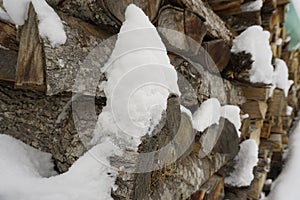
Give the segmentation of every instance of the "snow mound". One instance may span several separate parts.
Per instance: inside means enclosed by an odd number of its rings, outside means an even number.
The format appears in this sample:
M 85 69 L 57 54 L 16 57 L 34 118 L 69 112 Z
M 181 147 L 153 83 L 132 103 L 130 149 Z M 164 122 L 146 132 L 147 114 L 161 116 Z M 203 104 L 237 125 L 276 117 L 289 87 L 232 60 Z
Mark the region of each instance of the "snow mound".
M 259 11 L 263 5 L 263 1 L 261 0 L 256 0 L 254 1 L 253 1 L 246 3 L 241 6 L 241 10 L 244 12 L 248 12 Z
M 39 32 L 42 38 L 46 39 L 47 38 L 50 42 L 53 47 L 57 45 L 64 44 L 67 38 L 63 26 L 62 22 L 56 12 L 47 4 L 45 0 L 3 0 L 3 4 L 7 12 L 8 16 L 5 16 L 3 12 L 0 11 L 1 18 L 5 18 L 9 17 L 8 20 L 10 19 L 17 25 L 23 25 L 27 19 L 28 15 L 28 11 L 30 2 L 32 2 L 34 8 L 37 14 L 39 21 Z
M 246 140 L 240 144 L 240 149 L 238 154 L 235 158 L 236 163 L 234 171 L 229 176 L 225 178 L 225 183 L 232 186 L 239 187 L 249 186 L 251 183 L 254 177 L 253 172 L 253 168 L 257 165 L 258 159 L 258 146 L 255 140 L 251 139 L 247 139 L 249 140 Z
M 270 95 L 271 97 L 275 88 L 279 88 L 283 90 L 285 94 L 286 98 L 288 94 L 290 88 L 293 83 L 293 81 L 288 79 L 289 75 L 288 72 L 288 68 L 284 60 L 276 58 L 275 63 L 275 69 L 273 73 L 273 77 L 272 86 L 270 90 Z
M 193 115 L 193 127 L 197 130 L 201 132 L 202 132 L 207 128 L 214 124 L 218 124 L 221 116 L 221 106 L 219 101 L 215 98 L 211 98 L 203 102 Z
M 201 132 L 202 132 L 207 128 L 214 124 L 219 124 L 219 121 L 221 117 L 223 117 L 229 120 L 235 127 L 239 136 L 240 136 L 240 132 L 239 129 L 241 128 L 240 109 L 238 106 L 230 105 L 221 106 L 219 101 L 215 98 L 211 98 L 203 102 L 193 115 L 192 117 L 193 121 L 193 127 L 197 130 Z
M 51 200 L 55 199 L 64 200 L 69 200 L 86 199 L 90 200 L 111 199 L 111 189 L 114 184 L 118 171 L 108 167 L 110 162 L 99 162 L 95 157 L 105 157 L 113 152 L 116 154 L 114 145 L 108 141 L 102 146 L 97 146 L 93 148 L 75 162 L 68 172 L 53 177 L 56 173 L 53 169 L 53 165 L 50 154 L 39 151 L 9 136 L 4 135 L 0 135 L 0 185 L 0 194 L 1 200 Z
M 250 81 L 254 83 L 264 83 L 268 84 L 272 83 L 272 79 L 273 67 L 271 63 L 272 61 L 272 54 L 271 47 L 269 41 L 270 34 L 268 31 L 264 31 L 261 26 L 252 26 L 248 28 L 233 40 L 233 45 L 231 51 L 234 53 L 242 52 L 244 51 L 251 54 L 254 61 L 251 68 L 250 73 Z
M 177 72 L 171 64 L 167 55 L 167 51 L 156 29 L 141 9 L 132 4 L 128 6 L 125 15 L 126 19 L 121 28 L 115 47 L 110 58 L 102 70 L 106 74 L 107 80 L 99 86 L 105 91 L 107 99 L 107 106 L 103 108 L 102 112 L 99 116 L 94 138 L 92 142 L 94 144 L 101 142 L 101 138 L 109 135 L 115 141 L 126 144 L 126 148 L 136 150 L 141 141 L 141 137 L 152 132 L 161 119 L 163 113 L 165 112 L 167 104 L 167 99 L 170 93 L 180 94 L 177 82 Z

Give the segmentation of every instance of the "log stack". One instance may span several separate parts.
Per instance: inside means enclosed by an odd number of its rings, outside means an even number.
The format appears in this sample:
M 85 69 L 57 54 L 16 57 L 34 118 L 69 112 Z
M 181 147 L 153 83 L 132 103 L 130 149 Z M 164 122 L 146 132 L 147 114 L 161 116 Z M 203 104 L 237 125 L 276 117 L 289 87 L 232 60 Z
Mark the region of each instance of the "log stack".
M 195 133 L 194 146 L 172 165 L 150 173 L 138 174 L 119 174 L 116 183 L 119 187 L 111 193 L 115 199 L 189 199 L 193 200 L 216 199 L 259 199 L 266 179 L 271 178 L 275 180 L 282 166 L 282 154 L 288 143 L 288 133 L 298 107 L 299 91 L 300 87 L 299 50 L 288 52 L 288 38 L 284 28 L 286 0 L 263 0 L 262 8 L 249 9 L 254 0 L 205 0 L 150 0 L 120 1 L 104 0 L 96 1 L 90 0 L 84 1 L 72 0 L 66 1 L 48 0 L 63 20 L 67 37 L 67 43 L 53 48 L 48 41 L 39 37 L 38 22 L 34 9 L 30 5 L 28 18 L 24 26 L 17 28 L 8 22 L 0 21 L 0 132 L 13 136 L 34 147 L 52 154 L 57 168 L 60 173 L 64 172 L 87 150 L 80 139 L 72 116 L 72 89 L 79 68 L 84 59 L 96 46 L 101 45 L 100 52 L 102 58 L 98 65 L 103 66 L 111 53 L 116 37 L 110 44 L 103 41 L 118 32 L 124 18 L 124 11 L 128 4 L 133 2 L 144 10 L 158 30 L 167 48 L 170 61 L 180 75 L 178 83 L 182 94 L 180 102 L 193 112 L 207 99 L 218 96 L 222 105 L 229 104 L 239 106 L 242 114 L 250 116 L 242 119 L 241 137 L 238 138 L 235 128 L 228 120 L 222 119 L 224 128 L 215 124 L 212 129 L 220 132 L 220 138 L 216 140 L 216 145 L 207 147 L 209 151 L 207 155 L 202 155 L 204 142 L 214 137 L 210 130 Z M 289 79 L 295 81 L 286 98 L 282 90 L 276 88 L 270 98 L 270 86 L 262 84 L 251 84 L 244 75 L 252 64 L 250 53 L 230 54 L 233 36 L 253 25 L 261 25 L 271 33 L 270 42 L 274 58 L 281 58 L 287 63 L 289 70 Z M 250 186 L 243 188 L 234 188 L 224 184 L 224 177 L 229 175 L 237 152 L 239 143 L 249 138 L 254 139 L 259 146 L 259 161 L 254 170 L 255 177 Z M 170 123 L 175 130 L 181 122 L 173 119 L 186 119 L 185 131 L 187 138 L 197 131 L 191 129 L 189 120 L 180 115 L 178 98 L 170 96 L 165 120 Z M 157 137 L 144 138 L 138 151 L 143 152 L 158 150 L 173 133 L 165 126 Z M 81 98 L 73 99 L 73 103 L 86 104 L 96 103 L 96 113 L 99 114 L 106 103 L 105 94 L 96 93 L 96 98 L 90 95 L 96 92 L 88 90 L 88 94 L 78 94 Z M 87 71 L 88 83 L 94 86 L 105 79 L 100 72 L 94 73 Z M 86 110 L 78 114 L 81 118 L 85 118 L 90 127 L 98 120 L 90 116 L 85 116 Z M 119 158 L 122 162 L 114 162 L 115 165 L 132 164 L 131 158 Z M 171 29 L 183 34 L 175 37 L 165 29 Z M 183 79 L 188 81 L 193 91 L 184 88 Z M 202 66 L 203 70 L 199 71 L 197 66 Z M 92 130 L 86 130 L 90 135 Z M 100 80 L 96 84 L 93 80 Z M 212 83 L 219 87 L 212 87 Z M 232 68 L 233 64 L 238 68 Z

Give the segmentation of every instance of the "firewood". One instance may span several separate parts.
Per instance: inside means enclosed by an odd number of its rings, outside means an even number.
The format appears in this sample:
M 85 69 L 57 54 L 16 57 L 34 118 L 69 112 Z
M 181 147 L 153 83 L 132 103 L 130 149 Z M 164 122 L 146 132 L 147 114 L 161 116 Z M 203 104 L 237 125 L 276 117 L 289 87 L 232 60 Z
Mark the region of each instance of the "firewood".
M 0 81 L 4 81 L 13 82 L 14 84 L 15 78 L 15 73 L 17 61 L 17 56 L 18 58 L 17 52 L 5 49 L 1 49 L 0 47 Z
M 51 46 L 49 41 L 40 37 L 38 27 L 35 10 L 30 6 L 28 19 L 22 29 L 20 39 L 21 43 L 20 46 L 16 76 L 16 87 L 36 90 L 36 89 L 44 91 L 49 95 L 59 94 L 58 93 L 72 90 L 77 73 L 80 68 L 80 64 L 93 49 L 99 45 L 107 45 L 99 49 L 99 54 L 104 55 L 99 59 L 100 65 L 105 63 L 114 45 L 112 44 L 100 44 L 103 41 L 111 35 L 95 26 L 86 23 L 78 19 L 61 14 L 59 15 L 65 23 L 65 29 L 67 36 L 67 40 L 65 44 L 54 48 Z M 95 80 L 99 80 L 100 68 L 93 67 L 93 71 L 90 65 L 90 68 L 86 75 L 91 79 L 91 84 L 97 85 Z M 89 84 L 87 81 L 85 84 Z
M 221 176 L 217 175 L 213 175 L 206 183 L 201 186 L 199 191 L 198 191 L 189 198 L 186 200 L 206 200 L 204 199 L 217 200 L 222 199 L 222 198 L 224 194 L 224 178 Z
M 18 41 L 17 40 L 17 32 L 16 28 L 13 24 L 7 23 L 0 21 L 0 45 L 4 47 L 14 51 L 18 51 L 19 45 Z
M 208 60 L 207 59 L 212 59 L 214 65 L 216 65 L 218 72 L 222 72 L 227 65 L 228 65 L 231 55 L 230 49 L 225 43 L 223 40 L 212 40 L 214 41 L 204 42 L 202 45 L 204 49 L 208 54 L 210 57 L 211 58 L 207 58 L 205 62 L 203 66 L 204 66 L 208 65 L 207 67 L 208 69 L 212 69 L 208 64 L 212 63 Z
M 256 25 L 261 25 L 262 23 L 261 15 L 260 11 L 254 11 L 250 12 L 242 12 L 238 14 L 232 15 L 228 14 L 227 16 L 225 12 L 224 15 L 225 16 L 221 16 L 224 21 L 235 31 L 237 32 L 241 32 L 251 26 Z
M 66 13 L 68 15 L 77 17 L 85 21 L 89 21 L 97 25 L 112 27 L 111 30 L 115 32 L 124 20 L 124 16 L 126 7 L 131 3 L 133 3 L 142 8 L 152 22 L 155 20 L 159 11 L 159 8 L 163 5 L 163 0 L 124 0 L 120 1 L 116 0 L 100 0 L 96 1 L 92 0 L 79 0 L 81 1 L 73 0 L 47 0 L 48 3 L 56 9 Z
M 193 151 L 198 157 L 202 158 L 208 155 L 212 152 L 216 153 L 220 153 L 227 154 L 233 157 L 237 154 L 238 150 L 235 145 L 228 145 L 231 143 L 238 144 L 239 142 L 238 136 L 235 127 L 226 119 L 221 118 L 220 123 L 219 125 L 213 125 L 205 130 L 195 142 L 195 146 Z
M 251 119 L 263 119 L 265 118 L 268 106 L 267 103 L 266 103 L 262 101 L 251 101 L 249 100 L 241 106 L 241 109 L 246 113 L 248 113 Z
M 193 12 L 176 7 L 170 6 L 166 6 L 161 9 L 159 15 L 158 20 L 158 24 L 159 30 L 169 50 L 172 51 L 172 47 L 173 48 L 188 54 L 198 54 L 200 46 L 205 35 L 207 30 L 205 25 L 203 21 Z M 173 30 L 179 32 L 178 34 L 174 34 Z
M 194 12 L 202 18 L 206 20 L 204 24 L 207 26 L 207 35 L 214 39 L 222 39 L 228 44 L 230 44 L 233 36 L 232 32 L 226 27 L 225 23 L 221 20 L 219 16 L 218 16 L 201 0 L 193 1 L 195 0 L 171 0 L 171 3 L 175 5 L 179 5 L 182 7 L 187 8 Z
M 283 116 L 285 114 L 287 105 L 287 100 L 286 98 L 283 90 L 276 88 L 273 92 L 273 97 L 268 100 L 268 115 L 277 116 Z
M 282 143 L 282 138 L 281 134 L 271 134 L 269 140 L 271 143 L 273 148 L 273 152 L 281 152 L 283 148 Z
M 20 47 L 17 66 L 16 69 L 16 77 L 15 84 L 16 88 L 31 89 L 37 90 L 44 91 L 46 90 L 45 75 L 45 67 L 43 58 L 43 50 L 42 41 L 40 40 L 37 21 L 38 21 L 37 16 L 31 3 L 29 9 L 29 14 L 28 19 L 26 23 L 22 28 L 20 40 Z
M 242 86 L 243 93 L 246 99 L 251 100 L 267 101 L 267 100 L 269 97 L 270 89 L 266 87 L 260 87 L 262 88 L 256 87 L 250 87 Z

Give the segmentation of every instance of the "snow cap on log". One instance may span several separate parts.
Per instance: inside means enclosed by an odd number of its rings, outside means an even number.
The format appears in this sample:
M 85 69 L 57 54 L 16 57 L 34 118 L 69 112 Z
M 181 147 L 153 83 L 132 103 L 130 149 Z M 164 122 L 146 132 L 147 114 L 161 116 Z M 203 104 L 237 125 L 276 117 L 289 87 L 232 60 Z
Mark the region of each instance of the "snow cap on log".
M 261 26 L 251 26 L 234 39 L 233 44 L 231 51 L 236 54 L 242 52 L 251 53 L 252 57 L 254 61 L 250 70 L 250 81 L 253 83 L 264 83 L 268 84 L 272 83 L 273 66 L 271 65 L 272 59 L 272 54 L 271 47 L 269 43 L 270 34 L 268 31 L 264 31 Z

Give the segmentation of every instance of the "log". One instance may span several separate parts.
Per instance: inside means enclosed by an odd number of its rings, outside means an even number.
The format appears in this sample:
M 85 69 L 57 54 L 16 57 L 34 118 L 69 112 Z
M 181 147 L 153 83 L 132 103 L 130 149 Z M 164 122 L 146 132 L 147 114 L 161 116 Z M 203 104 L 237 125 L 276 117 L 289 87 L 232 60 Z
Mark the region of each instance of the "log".
M 15 79 L 15 73 L 17 62 L 17 56 L 18 58 L 17 52 L 6 49 L 1 49 L 0 47 L 0 81 L 6 81 L 14 83 Z
M 17 40 L 17 32 L 16 28 L 13 24 L 7 23 L 0 21 L 0 45 L 4 47 L 14 51 L 18 51 L 19 47 L 19 44 Z
M 228 79 L 232 80 L 236 80 L 247 84 L 247 85 L 251 84 L 249 74 L 249 72 L 252 66 L 253 61 L 252 59 L 252 55 L 249 53 L 244 52 L 240 52 L 236 54 L 232 54 L 231 57 L 230 61 L 227 67 L 223 70 L 222 75 Z
M 59 95 L 47 96 L 42 92 L 34 92 L 27 90 L 12 89 L 12 87 L 5 85 L 0 85 L 0 126 L 1 134 L 6 134 L 21 140 L 25 143 L 43 151 L 51 153 L 57 170 L 60 172 L 66 172 L 69 168 L 86 150 L 82 142 L 74 125 L 72 114 L 72 94 L 68 93 L 62 93 Z M 96 111 L 99 112 L 105 103 L 105 99 L 96 99 Z M 81 103 L 86 105 L 84 111 L 88 110 L 91 98 L 81 98 Z M 87 117 L 89 121 L 93 121 L 90 116 L 82 115 Z
M 175 5 L 179 5 L 182 7 L 187 8 L 199 15 L 202 18 L 206 20 L 204 24 L 207 26 L 207 33 L 209 37 L 216 39 L 223 39 L 227 44 L 231 44 L 231 41 L 233 36 L 232 32 L 228 29 L 223 21 L 209 8 L 208 8 L 202 0 L 196 0 L 198 1 L 190 0 L 171 0 L 171 3 Z
M 262 101 L 256 101 L 250 100 L 241 106 L 241 109 L 246 113 L 248 113 L 251 119 L 263 119 L 265 118 L 268 107 L 267 103 L 266 103 Z
M 182 9 L 177 7 L 170 6 L 166 6 L 161 8 L 158 19 L 157 26 L 158 24 L 158 29 L 166 45 L 168 50 L 172 52 L 172 49 L 177 49 L 177 51 L 182 51 L 187 54 L 197 54 L 201 45 L 203 39 L 206 34 L 206 27 L 200 17 L 191 11 Z
M 38 21 L 37 16 L 31 3 L 30 2 L 29 10 L 28 19 L 26 23 L 22 28 L 20 39 L 20 48 L 18 56 L 18 60 L 16 69 L 16 73 L 15 84 L 16 88 L 30 89 L 42 91 L 46 91 L 45 74 L 45 66 L 43 54 L 43 49 L 42 42 L 39 36 L 38 27 Z
M 19 52 L 17 72 L 17 79 L 16 84 L 17 88 L 23 88 L 36 90 L 37 89 L 44 91 L 49 95 L 52 95 L 67 91 L 71 91 L 77 75 L 85 76 L 85 82 L 81 84 L 90 90 L 95 91 L 100 74 L 100 66 L 105 63 L 112 50 L 116 38 L 113 38 L 105 43 L 101 43 L 111 35 L 99 28 L 84 22 L 79 19 L 60 14 L 61 19 L 65 22 L 64 27 L 67 36 L 67 40 L 65 44 L 53 48 L 50 44 L 48 40 L 42 39 L 39 35 L 35 11 L 31 8 L 29 11 L 29 17 L 22 30 L 20 38 L 21 44 Z M 97 60 L 99 65 L 95 66 L 90 63 L 82 63 L 92 50 L 94 54 L 98 53 L 99 60 Z M 86 74 L 82 74 L 84 70 Z
M 265 87 L 266 88 L 253 87 L 241 86 L 243 93 L 246 99 L 251 100 L 267 101 L 267 100 L 269 97 L 270 89 Z
M 283 90 L 276 88 L 273 92 L 273 97 L 268 100 L 268 115 L 277 116 L 284 116 L 286 112 L 287 104 L 287 100 L 286 98 Z
M 254 11 L 250 12 L 243 12 L 233 15 L 232 15 L 228 13 L 224 13 L 221 17 L 233 30 L 239 33 L 243 31 L 249 27 L 255 25 L 260 25 L 262 24 L 262 20 L 260 11 Z
M 212 59 L 213 62 L 216 66 L 218 70 L 218 72 L 222 72 L 228 64 L 230 60 L 231 56 L 230 48 L 227 46 L 223 40 L 212 40 L 214 41 L 204 42 L 203 41 L 202 45 L 204 49 L 208 54 L 211 57 L 206 59 Z M 205 66 L 211 62 L 208 60 L 206 60 L 203 66 Z M 213 68 L 208 66 L 208 67 L 206 68 L 211 69 Z
M 63 0 L 48 0 L 46 1 L 56 9 L 61 11 L 71 16 L 77 17 L 85 21 L 89 21 L 97 25 L 106 26 L 111 31 L 116 32 L 124 20 L 125 10 L 129 4 L 133 3 L 144 10 L 144 11 L 151 21 L 153 22 L 155 21 L 160 8 L 163 4 L 164 0 L 124 0 L 120 1 L 116 0 Z
M 224 195 L 224 178 L 221 176 L 217 175 L 213 175 L 206 183 L 201 186 L 200 190 L 194 194 L 189 198 L 186 200 L 218 200 L 223 199 Z
M 221 118 L 220 121 L 219 125 L 213 125 L 204 131 L 196 140 L 193 152 L 198 156 L 201 158 L 203 158 L 211 153 L 219 153 L 232 155 L 236 155 L 238 151 L 239 138 L 238 137 L 235 127 L 226 119 Z

